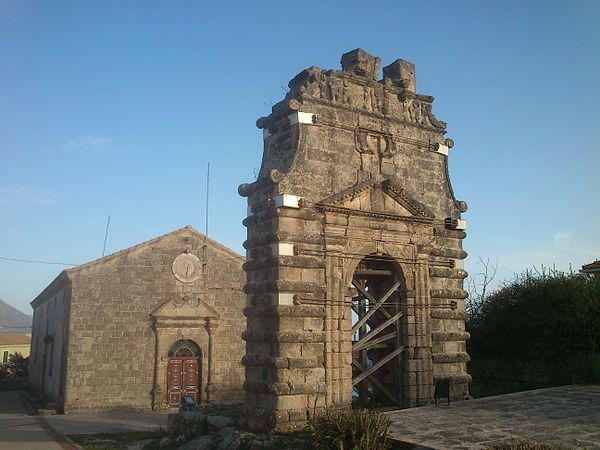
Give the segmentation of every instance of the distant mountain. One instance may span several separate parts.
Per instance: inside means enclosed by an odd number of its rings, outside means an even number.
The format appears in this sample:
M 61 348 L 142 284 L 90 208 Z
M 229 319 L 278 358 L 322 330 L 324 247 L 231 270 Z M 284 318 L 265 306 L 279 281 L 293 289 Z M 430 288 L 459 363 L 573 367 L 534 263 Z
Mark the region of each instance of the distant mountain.
M 0 298 L 0 333 L 26 334 L 31 333 L 32 317 L 23 313 L 2 300 Z

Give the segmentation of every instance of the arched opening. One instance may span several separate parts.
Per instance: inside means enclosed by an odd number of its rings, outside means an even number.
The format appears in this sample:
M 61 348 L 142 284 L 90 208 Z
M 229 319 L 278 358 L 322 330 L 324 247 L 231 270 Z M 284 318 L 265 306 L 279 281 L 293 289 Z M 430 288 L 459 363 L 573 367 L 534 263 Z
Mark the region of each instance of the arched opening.
M 169 406 L 178 406 L 182 396 L 187 396 L 193 398 L 196 403 L 201 403 L 201 386 L 202 382 L 201 373 L 202 363 L 201 365 L 202 353 L 200 348 L 193 340 L 179 340 L 172 345 L 168 353 L 167 378 L 167 395 Z
M 380 404 L 402 405 L 404 332 L 402 324 L 403 320 L 406 290 L 406 285 L 401 269 L 392 258 L 382 255 L 370 255 L 361 260 L 356 269 L 352 281 L 353 296 L 352 301 L 352 341 L 353 395 L 362 403 L 373 402 Z

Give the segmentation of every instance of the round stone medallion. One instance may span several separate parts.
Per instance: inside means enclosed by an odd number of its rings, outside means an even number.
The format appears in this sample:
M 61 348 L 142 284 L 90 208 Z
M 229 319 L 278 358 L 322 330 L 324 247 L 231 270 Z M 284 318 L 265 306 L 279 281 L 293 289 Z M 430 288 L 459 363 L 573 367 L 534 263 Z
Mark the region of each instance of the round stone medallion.
M 175 277 L 180 281 L 184 283 L 190 283 L 196 281 L 201 275 L 201 266 L 200 261 L 197 256 L 189 253 L 182 253 L 175 258 L 172 265 L 172 270 Z

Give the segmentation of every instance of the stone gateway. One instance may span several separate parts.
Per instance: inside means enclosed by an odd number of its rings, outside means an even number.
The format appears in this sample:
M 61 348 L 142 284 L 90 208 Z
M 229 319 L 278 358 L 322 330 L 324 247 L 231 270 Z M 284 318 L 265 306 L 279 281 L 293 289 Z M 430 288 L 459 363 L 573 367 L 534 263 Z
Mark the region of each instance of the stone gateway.
M 359 49 L 342 55 L 342 71 L 308 68 L 292 79 L 285 99 L 273 107 L 271 114 L 256 121 L 264 136 L 264 155 L 257 181 L 239 186 L 240 194 L 248 198 L 246 275 L 246 354 L 243 360 L 246 373 L 245 389 L 248 412 L 247 421 L 250 428 L 288 430 L 303 426 L 308 418 L 328 408 L 347 408 L 353 399 L 407 407 L 433 403 L 436 385 L 446 386 L 453 400 L 468 396 L 467 363 L 463 280 L 467 275 L 463 267 L 466 222 L 461 217 L 467 203 L 455 199 L 448 173 L 448 153 L 454 142 L 444 137 L 447 125 L 432 114 L 433 97 L 417 94 L 414 64 L 399 59 L 383 69 L 383 80 L 378 80 L 381 60 Z
M 64 271 L 31 303 L 34 311 L 29 381 L 34 388 L 57 405 L 59 412 L 106 409 L 112 408 L 161 409 L 178 405 L 182 395 L 190 396 L 200 403 L 242 400 L 243 368 L 240 364 L 244 351 L 241 335 L 245 327 L 242 311 L 244 304 L 242 263 L 244 258 L 188 226 L 173 232 L 97 260 Z

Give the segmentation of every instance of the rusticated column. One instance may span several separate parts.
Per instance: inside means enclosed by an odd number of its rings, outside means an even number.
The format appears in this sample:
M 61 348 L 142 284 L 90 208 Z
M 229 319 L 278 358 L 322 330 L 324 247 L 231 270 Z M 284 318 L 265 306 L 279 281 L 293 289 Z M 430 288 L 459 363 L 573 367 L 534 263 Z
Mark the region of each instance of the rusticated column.
M 207 331 L 208 335 L 208 369 L 206 387 L 205 391 L 206 393 L 206 402 L 210 403 L 211 399 L 215 392 L 214 377 L 214 362 L 215 358 L 214 353 L 214 330 L 218 327 L 218 323 L 214 319 L 210 318 L 206 318 L 205 327 Z
M 154 410 L 163 409 L 165 400 L 164 395 L 159 378 L 160 378 L 160 366 L 161 362 L 160 351 L 160 334 L 159 329 L 156 322 L 156 318 L 153 318 L 152 328 L 155 334 L 155 349 L 154 364 L 153 387 L 151 392 L 152 398 L 152 409 Z

